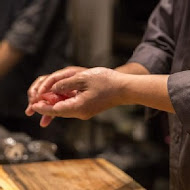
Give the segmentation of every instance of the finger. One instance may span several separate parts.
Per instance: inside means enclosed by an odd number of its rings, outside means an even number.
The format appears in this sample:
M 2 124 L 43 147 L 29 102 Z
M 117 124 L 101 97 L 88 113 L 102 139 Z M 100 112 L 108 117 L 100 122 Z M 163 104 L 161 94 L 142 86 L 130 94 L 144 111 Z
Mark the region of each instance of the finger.
M 68 118 L 75 117 L 75 112 L 77 105 L 77 101 L 76 97 L 74 97 L 69 99 L 68 99 L 64 101 L 61 101 L 57 103 L 53 106 L 52 105 L 48 105 L 41 101 L 32 105 L 32 109 L 39 113 L 39 114 L 43 115 L 47 115 L 56 117 L 63 117 Z
M 38 89 L 41 84 L 45 79 L 47 76 L 41 76 L 37 78 L 31 86 L 28 91 L 28 99 L 29 103 L 33 103 L 37 102 L 38 98 Z
M 43 127 L 47 127 L 52 121 L 54 117 L 43 115 L 40 121 L 40 126 Z
M 48 104 L 43 101 L 39 101 L 39 102 L 32 105 L 32 110 L 33 110 L 38 113 L 42 115 L 55 116 L 57 116 L 55 111 L 53 110 L 53 106 Z
M 31 116 L 35 113 L 32 109 L 31 104 L 29 104 L 25 111 L 25 113 L 27 116 Z
M 46 92 L 50 90 L 53 85 L 57 82 L 62 79 L 68 78 L 74 75 L 77 72 L 66 70 L 63 69 L 53 73 L 46 78 L 43 82 L 38 90 L 38 93 L 41 94 Z
M 79 78 L 79 77 L 75 75 L 76 76 L 74 76 L 70 78 L 61 80 L 53 85 L 52 87 L 52 91 L 55 93 L 60 94 L 66 94 L 73 91 L 83 91 L 85 90 L 87 86 L 85 82 L 84 82 L 82 78 Z

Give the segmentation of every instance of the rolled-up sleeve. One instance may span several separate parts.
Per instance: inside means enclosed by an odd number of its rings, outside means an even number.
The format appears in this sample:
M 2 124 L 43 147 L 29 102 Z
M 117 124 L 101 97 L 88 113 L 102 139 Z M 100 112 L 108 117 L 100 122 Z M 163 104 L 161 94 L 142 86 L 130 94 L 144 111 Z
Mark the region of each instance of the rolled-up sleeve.
M 179 119 L 184 126 L 187 131 L 190 132 L 190 125 L 189 127 L 190 121 L 190 71 L 188 70 L 186 71 L 184 71 L 176 73 L 170 75 L 168 81 L 168 90 L 170 98 L 176 113 Z
M 141 64 L 146 68 L 148 69 L 151 74 L 166 74 L 170 72 L 171 65 L 175 47 L 175 44 L 173 38 L 173 0 L 161 0 L 153 12 L 149 20 L 147 28 L 145 34 L 141 43 L 135 50 L 132 56 L 129 60 L 128 62 L 137 62 Z
M 173 6 L 174 0 L 161 0 L 157 7 L 155 9 L 149 20 L 148 26 L 142 42 L 136 49 L 133 54 L 129 62 L 137 62 L 141 64 L 149 70 L 151 74 L 170 74 L 168 81 L 168 91 L 170 99 L 176 113 L 176 115 L 184 127 L 185 130 L 190 133 L 190 72 L 189 67 L 190 69 L 189 59 L 190 61 L 189 51 L 190 49 L 188 44 L 183 43 L 179 44 L 175 44 L 174 37 L 173 10 Z M 183 42 L 185 37 L 183 33 L 182 39 L 177 40 Z M 188 28 L 188 18 L 186 22 L 182 23 L 187 24 Z M 175 58 L 174 62 L 172 61 L 175 53 Z M 176 46 L 178 51 L 175 52 L 175 47 Z M 189 33 L 186 34 L 188 37 Z M 172 70 L 170 69 L 172 65 Z
M 8 41 L 12 46 L 24 52 L 25 53 L 30 53 L 28 54 L 34 53 L 39 49 L 42 42 L 53 18 L 59 5 L 59 0 L 34 0 L 34 1 L 21 11 L 9 30 L 6 34 L 4 38 L 4 40 Z

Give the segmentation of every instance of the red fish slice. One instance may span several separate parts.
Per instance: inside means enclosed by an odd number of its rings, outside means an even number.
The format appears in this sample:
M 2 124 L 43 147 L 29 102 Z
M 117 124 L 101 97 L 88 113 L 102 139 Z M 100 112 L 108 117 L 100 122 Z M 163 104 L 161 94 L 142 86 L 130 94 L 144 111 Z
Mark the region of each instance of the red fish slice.
M 62 101 L 68 99 L 69 97 L 65 95 L 62 95 L 56 94 L 52 92 L 48 92 L 46 93 L 45 93 L 41 95 L 41 99 L 46 101 L 51 105 L 53 105 L 60 101 Z

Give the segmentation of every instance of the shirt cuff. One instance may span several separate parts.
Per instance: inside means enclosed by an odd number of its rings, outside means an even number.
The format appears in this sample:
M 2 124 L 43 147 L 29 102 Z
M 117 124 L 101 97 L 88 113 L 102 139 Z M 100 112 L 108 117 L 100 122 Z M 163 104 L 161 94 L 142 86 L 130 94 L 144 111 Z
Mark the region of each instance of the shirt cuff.
M 176 113 L 179 119 L 187 132 L 190 132 L 190 71 L 185 71 L 177 73 L 170 75 L 170 76 L 168 80 L 168 90 L 170 98 Z
M 132 56 L 128 61 L 128 63 L 135 62 L 139 63 L 145 67 L 151 74 L 168 74 L 170 70 L 172 58 L 171 55 L 170 55 L 162 50 L 148 43 L 144 42 L 145 43 L 141 43 L 135 50 Z

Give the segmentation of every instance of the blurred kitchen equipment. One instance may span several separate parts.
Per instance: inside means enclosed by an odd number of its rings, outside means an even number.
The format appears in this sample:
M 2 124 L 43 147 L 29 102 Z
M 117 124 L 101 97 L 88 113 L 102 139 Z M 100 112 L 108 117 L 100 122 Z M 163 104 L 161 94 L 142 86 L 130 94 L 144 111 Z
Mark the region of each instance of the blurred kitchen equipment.
M 17 163 L 21 163 L 43 161 L 48 161 L 57 160 L 57 158 L 55 154 L 57 150 L 57 145 L 48 141 L 38 140 L 32 140 L 31 137 L 24 133 L 12 133 L 6 130 L 4 126 L 0 126 L 0 163 L 2 164 Z

